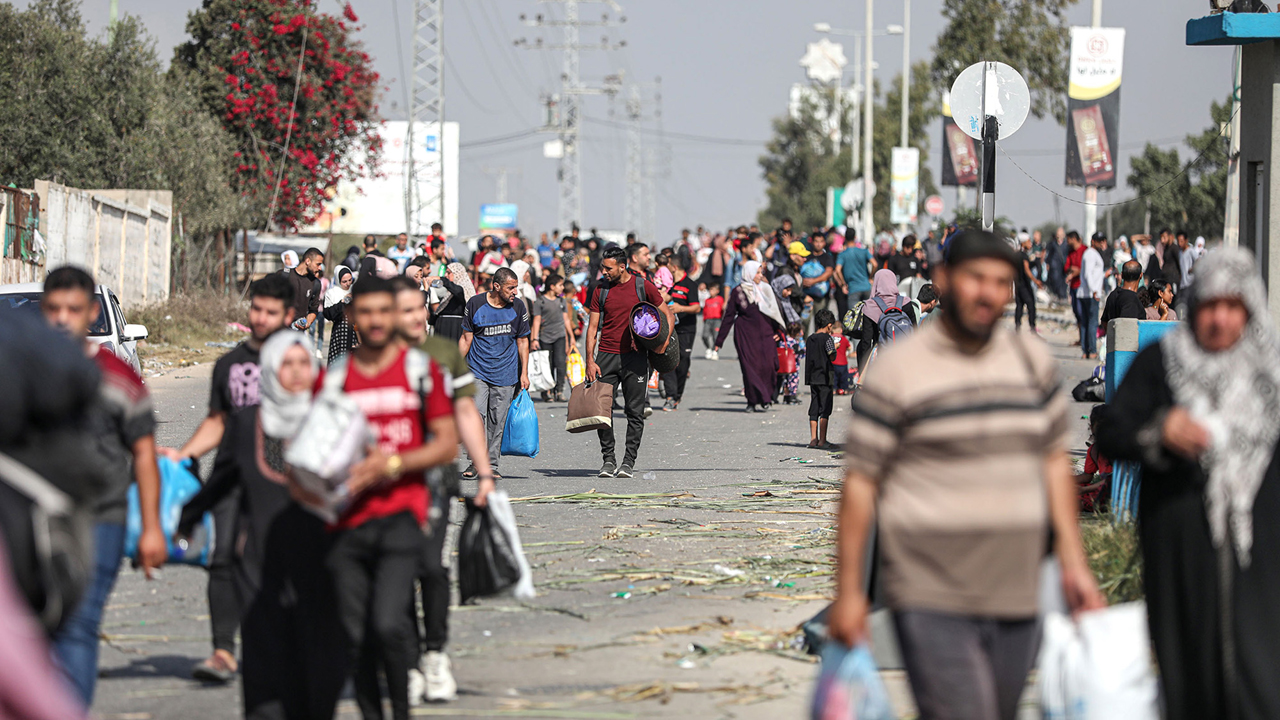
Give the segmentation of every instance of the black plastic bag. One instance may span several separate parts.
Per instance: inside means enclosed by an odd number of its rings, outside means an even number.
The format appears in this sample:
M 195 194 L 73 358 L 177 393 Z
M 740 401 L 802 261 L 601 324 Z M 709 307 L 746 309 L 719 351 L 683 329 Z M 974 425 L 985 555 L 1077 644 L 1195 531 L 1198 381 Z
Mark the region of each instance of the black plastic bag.
M 495 595 L 511 587 L 520 579 L 521 571 L 515 552 L 507 535 L 486 508 L 476 507 L 471 499 L 466 500 L 467 515 L 460 534 L 458 550 L 458 570 L 461 601 L 464 605 L 475 598 Z
M 1078 402 L 1092 402 L 1099 403 L 1105 401 L 1105 382 L 1100 378 L 1096 377 L 1092 377 L 1083 381 L 1076 385 L 1072 392 L 1073 399 Z

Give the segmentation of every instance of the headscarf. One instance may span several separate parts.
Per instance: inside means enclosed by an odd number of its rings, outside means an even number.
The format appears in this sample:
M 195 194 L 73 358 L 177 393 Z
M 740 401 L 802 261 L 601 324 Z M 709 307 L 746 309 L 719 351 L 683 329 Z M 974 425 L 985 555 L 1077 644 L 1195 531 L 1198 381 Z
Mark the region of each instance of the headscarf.
M 1269 316 L 1266 292 L 1252 253 L 1242 248 L 1229 248 L 1207 254 L 1198 267 L 1196 284 L 1186 294 L 1183 317 L 1188 320 L 1161 339 L 1166 375 L 1176 403 L 1206 428 L 1211 437 L 1210 447 L 1199 461 L 1208 479 L 1203 494 L 1213 542 L 1219 549 L 1229 538 L 1241 568 L 1249 568 L 1253 538 L 1252 508 L 1280 436 L 1280 369 L 1274 360 L 1280 353 L 1280 340 Z M 1226 351 L 1206 352 L 1197 342 L 1191 326 L 1196 309 L 1206 301 L 1223 298 L 1240 298 L 1250 315 L 1239 341 Z
M 524 260 L 516 260 L 510 264 L 510 268 L 515 274 L 518 281 L 517 296 L 522 299 L 527 303 L 532 303 L 536 297 L 536 293 L 531 285 L 526 281 L 525 276 L 531 271 L 532 266 Z
M 772 288 L 768 282 L 755 282 L 754 278 L 760 269 L 761 263 L 755 260 L 744 263 L 742 279 L 740 286 L 743 292 L 742 297 L 744 310 L 747 305 L 756 304 L 764 315 L 772 319 L 782 328 L 787 327 Z
M 294 250 L 287 250 L 281 253 L 282 264 L 286 270 L 295 268 L 300 263 L 298 255 Z
M 464 295 L 463 300 L 465 302 L 470 300 L 475 294 L 475 290 L 473 284 L 465 267 L 460 263 L 455 262 L 447 264 L 446 273 L 451 282 L 461 287 Z
M 796 283 L 794 277 L 789 274 L 783 273 L 774 278 L 770 284 L 773 290 L 787 325 L 789 325 L 794 322 L 800 322 L 800 317 L 789 300 L 782 295 L 783 290 L 789 287 L 796 288 Z
M 300 346 L 306 351 L 313 373 L 319 368 L 312 345 L 304 333 L 290 330 L 281 330 L 272 335 L 262 346 L 259 359 L 260 373 L 259 378 L 261 398 L 260 411 L 263 432 L 266 436 L 277 439 L 288 439 L 293 437 L 301 426 L 311 406 L 312 393 L 309 388 L 299 392 L 289 392 L 282 387 L 279 380 L 279 371 L 287 351 L 295 345 Z
M 884 314 L 878 304 L 873 301 L 877 298 L 881 298 L 887 305 L 901 307 L 904 303 L 898 291 L 898 280 L 894 272 L 886 268 L 877 271 L 873 278 L 871 296 L 863 305 L 863 314 L 865 318 L 873 323 L 878 323 Z
M 338 265 L 335 269 L 335 274 L 333 280 L 323 298 L 323 304 L 324 308 L 329 308 L 340 303 L 349 295 L 350 291 L 341 287 L 341 282 L 344 275 L 351 275 L 352 271 L 347 267 L 343 265 Z

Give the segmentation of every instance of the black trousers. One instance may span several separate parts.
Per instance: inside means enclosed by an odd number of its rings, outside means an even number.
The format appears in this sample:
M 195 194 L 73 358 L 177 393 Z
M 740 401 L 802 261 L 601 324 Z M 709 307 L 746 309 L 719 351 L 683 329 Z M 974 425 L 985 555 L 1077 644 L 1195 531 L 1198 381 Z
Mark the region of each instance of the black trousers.
M 627 422 L 626 446 L 623 463 L 634 467 L 644 432 L 644 410 L 647 400 L 647 381 L 650 370 L 647 356 L 641 352 L 621 354 L 597 352 L 595 361 L 601 371 L 600 380 L 622 391 Z M 616 446 L 614 427 L 597 430 L 604 462 L 616 462 Z
M 406 720 L 409 716 L 408 673 L 417 660 L 413 610 L 413 584 L 422 565 L 424 537 L 414 515 L 405 512 L 371 520 L 356 528 L 343 531 L 335 536 L 328 562 L 336 587 L 338 609 L 345 632 L 356 657 L 354 684 L 357 704 L 364 720 L 382 720 L 382 709 L 377 669 L 383 670 L 395 720 Z
M 207 590 L 213 646 L 214 650 L 225 650 L 234 656 L 236 651 L 235 638 L 241 616 L 241 606 L 235 580 L 235 552 L 240 501 L 240 491 L 238 487 L 226 495 L 212 510 L 215 530 L 215 543 L 209 565 Z
M 1028 283 L 1014 282 L 1015 294 L 1015 328 L 1021 327 L 1022 318 L 1024 307 L 1026 308 L 1029 326 L 1033 331 L 1036 327 L 1036 302 L 1034 288 Z
M 262 564 L 256 578 L 242 566 L 236 576 L 236 585 L 245 613 L 241 621 L 242 653 L 242 682 L 245 718 L 249 720 L 306 720 L 332 717 L 350 669 L 350 651 L 337 609 L 332 576 L 325 565 L 331 539 L 321 520 L 294 504 L 273 525 Z
M 677 402 L 681 400 L 690 372 L 692 353 L 696 338 L 696 329 L 691 329 L 686 332 L 677 331 L 673 340 L 678 341 L 681 351 L 680 361 L 675 370 L 661 376 L 662 383 L 667 397 L 673 399 Z
M 433 496 L 432 502 L 436 507 L 429 522 L 429 532 L 425 538 L 423 555 L 419 578 L 423 605 L 422 637 L 426 652 L 444 651 L 448 638 L 448 612 L 450 600 L 450 582 L 448 568 L 444 565 L 443 556 L 445 541 L 449 525 L 449 503 L 447 499 L 439 504 Z
M 555 385 L 551 392 L 555 394 L 560 394 L 565 383 L 567 368 L 567 340 L 563 337 L 554 341 L 541 343 L 542 349 L 548 350 L 552 367 L 553 377 Z

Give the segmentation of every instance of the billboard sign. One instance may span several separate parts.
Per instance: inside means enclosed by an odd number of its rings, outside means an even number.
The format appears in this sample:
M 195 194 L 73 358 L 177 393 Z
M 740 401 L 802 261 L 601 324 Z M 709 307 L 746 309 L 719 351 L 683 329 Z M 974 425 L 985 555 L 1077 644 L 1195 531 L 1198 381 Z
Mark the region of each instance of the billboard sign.
M 482 204 L 480 210 L 479 228 L 483 230 L 490 229 L 512 230 L 518 228 L 518 208 L 516 204 L 506 203 L 498 204 Z
M 1072 27 L 1071 31 L 1065 181 L 1067 185 L 1077 186 L 1086 185 L 1107 188 L 1115 188 L 1117 173 L 1115 153 L 1118 149 L 1119 100 L 1125 32 L 1123 28 Z
M 979 178 L 979 161 L 976 144 L 953 120 L 950 105 L 950 91 L 944 93 L 942 119 L 943 132 L 942 143 L 942 169 L 940 182 L 941 186 L 976 186 Z
M 890 222 L 894 224 L 915 224 L 918 218 L 919 168 L 919 149 L 895 147 L 892 150 L 891 173 L 891 187 Z

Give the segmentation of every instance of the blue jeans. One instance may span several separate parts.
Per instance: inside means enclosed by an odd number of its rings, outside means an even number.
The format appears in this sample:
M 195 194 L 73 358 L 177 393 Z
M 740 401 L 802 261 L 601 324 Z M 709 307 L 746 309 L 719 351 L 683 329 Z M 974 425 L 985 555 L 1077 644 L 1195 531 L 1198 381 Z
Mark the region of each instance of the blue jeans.
M 1081 314 L 1082 341 L 1081 345 L 1083 353 L 1089 355 L 1097 354 L 1097 334 L 1099 319 L 1099 301 L 1092 297 L 1078 298 Z
M 93 573 L 84 596 L 72 616 L 67 620 L 54 639 L 54 649 L 58 661 L 86 708 L 91 706 L 98 672 L 99 634 L 104 608 L 117 576 L 124 553 L 125 525 L 116 523 L 97 523 L 94 527 L 94 560 Z

